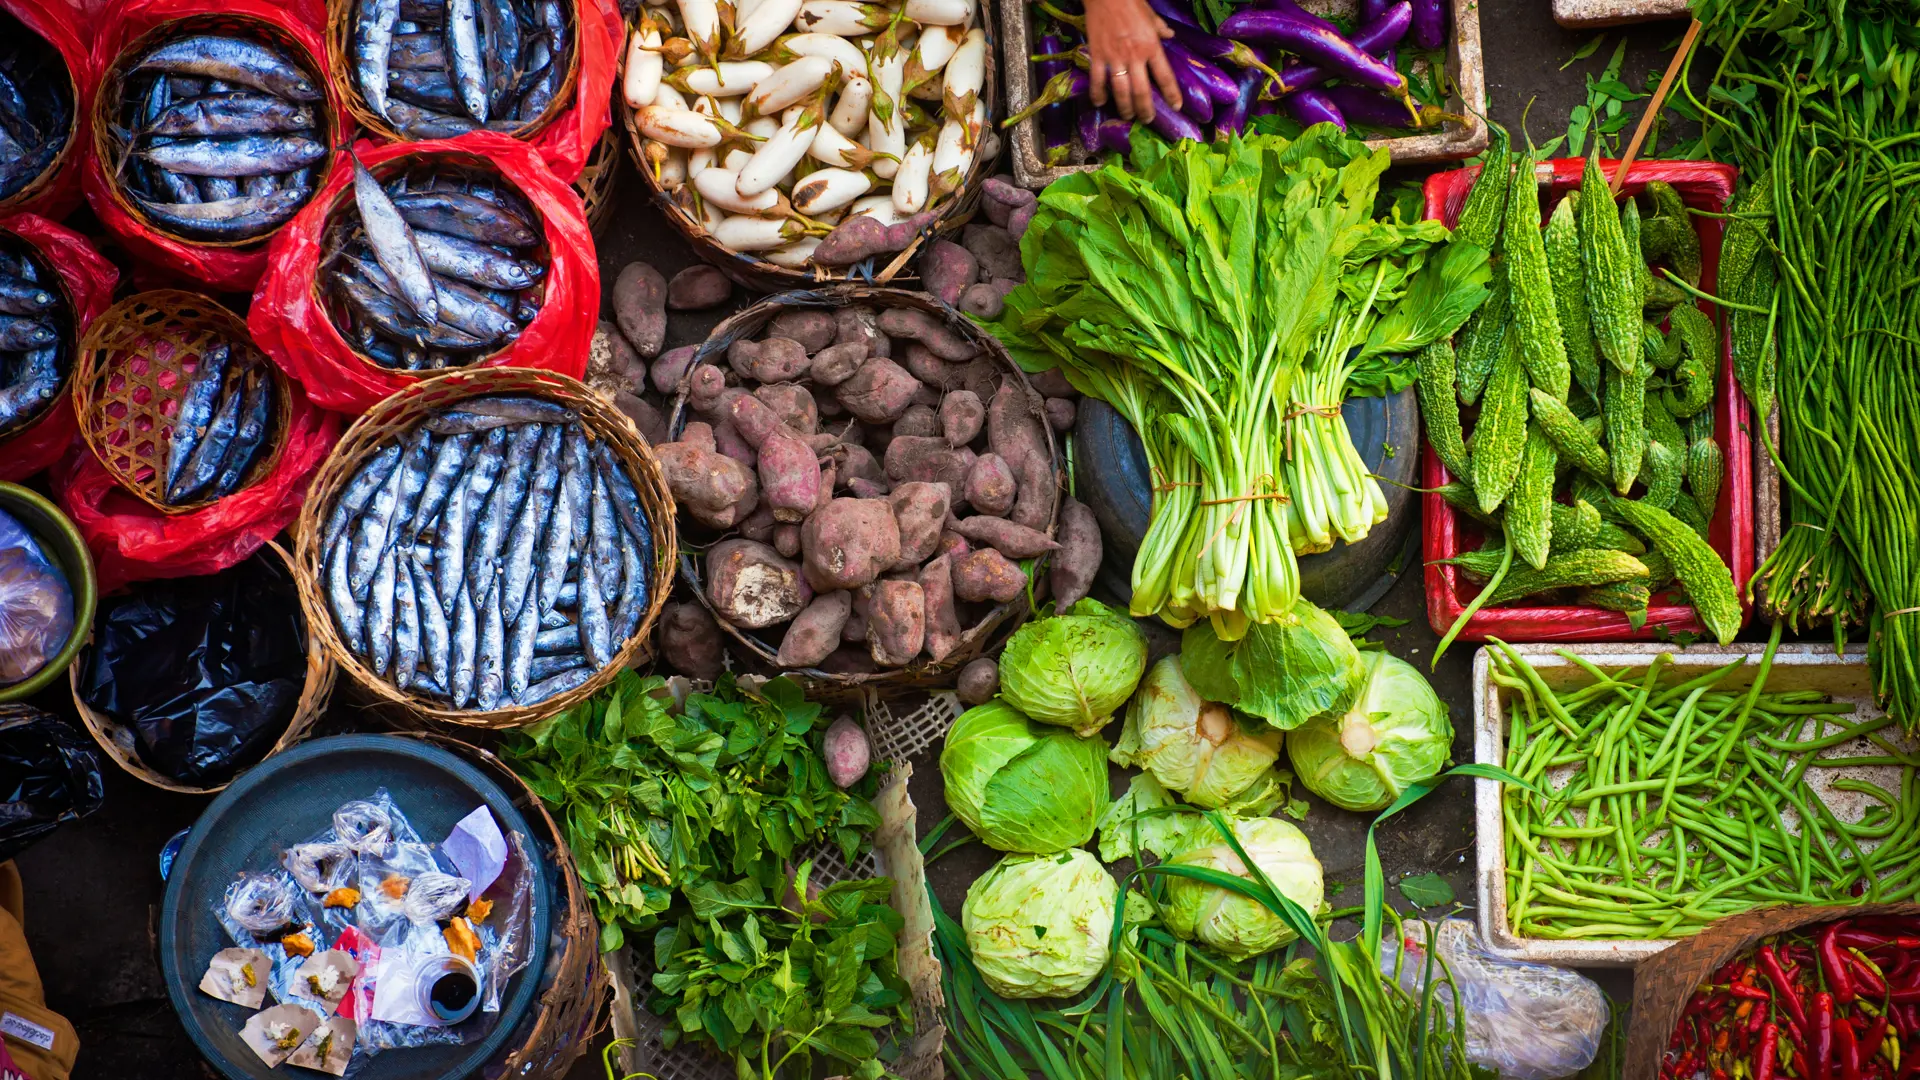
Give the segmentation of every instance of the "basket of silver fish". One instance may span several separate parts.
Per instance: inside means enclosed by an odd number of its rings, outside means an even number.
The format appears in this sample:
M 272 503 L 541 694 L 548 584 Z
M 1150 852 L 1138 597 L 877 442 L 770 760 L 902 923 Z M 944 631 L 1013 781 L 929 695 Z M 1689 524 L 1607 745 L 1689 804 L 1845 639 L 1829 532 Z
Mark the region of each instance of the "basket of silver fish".
M 330 64 L 339 77 L 346 108 L 360 124 L 382 139 L 410 141 L 451 138 L 480 128 L 531 139 L 573 103 L 580 58 L 576 40 L 582 14 L 576 0 L 329 0 L 327 36 Z
M 0 229 L 0 440 L 19 432 L 43 416 L 57 402 L 73 370 L 76 340 L 74 303 L 63 278 L 38 249 L 23 238 Z
M 206 247 L 235 247 L 254 244 L 283 225 L 311 198 L 327 168 L 336 119 L 323 76 L 313 58 L 289 32 L 265 20 L 233 15 L 196 15 L 160 23 L 136 37 L 105 67 L 93 106 L 93 143 L 113 205 L 160 233 Z
M 0 9 L 0 214 L 26 208 L 47 190 L 76 152 L 77 103 L 80 89 L 62 51 L 11 12 Z
M 618 671 L 646 657 L 650 630 L 668 591 L 677 551 L 673 504 L 655 457 L 629 421 L 582 383 L 557 373 L 521 368 L 479 368 L 425 380 L 380 402 L 350 428 L 316 476 L 300 518 L 296 562 L 308 618 L 322 643 L 358 687 L 417 718 L 491 728 L 520 726 L 554 715 L 609 683 Z
M 622 112 L 636 163 L 655 200 L 701 256 L 747 287 L 778 292 L 852 278 L 886 283 L 914 276 L 910 256 L 926 238 L 958 228 L 970 214 L 998 149 L 991 123 L 998 103 L 992 35 L 973 0 L 909 0 L 903 8 L 838 0 L 767 0 L 729 22 L 712 5 L 644 6 L 630 30 L 621 94 Z
M 177 514 L 199 509 L 248 487 L 271 472 L 285 444 L 285 420 L 291 409 L 289 380 L 254 347 L 243 319 L 202 294 L 160 289 L 135 295 L 113 306 L 93 322 L 82 339 L 74 373 L 74 405 L 82 436 L 101 464 L 122 487 L 164 513 Z
M 322 242 L 322 266 L 314 281 L 317 298 L 348 345 L 369 362 L 388 369 L 416 371 L 465 366 L 488 359 L 511 346 L 542 309 L 550 257 L 540 216 L 509 180 L 480 157 L 439 152 L 429 158 L 403 157 L 369 168 L 353 160 L 355 179 L 330 209 Z

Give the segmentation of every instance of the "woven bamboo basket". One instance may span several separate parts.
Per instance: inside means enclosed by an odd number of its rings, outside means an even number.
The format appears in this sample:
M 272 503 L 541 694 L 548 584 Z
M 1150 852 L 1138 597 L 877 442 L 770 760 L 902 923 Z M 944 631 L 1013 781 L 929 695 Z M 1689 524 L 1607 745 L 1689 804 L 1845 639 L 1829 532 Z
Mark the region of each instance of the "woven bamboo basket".
M 185 794 L 211 795 L 226 788 L 231 781 L 212 786 L 198 787 L 181 783 L 154 770 L 137 755 L 133 731 L 110 716 L 92 709 L 82 697 L 81 675 L 86 663 L 83 656 L 70 667 L 69 680 L 73 703 L 88 731 L 104 752 L 126 772 L 157 788 Z M 335 678 L 335 666 L 326 652 L 314 646 L 310 622 L 308 626 L 306 673 L 302 692 L 287 727 L 262 760 L 284 751 L 304 740 L 328 707 Z M 271 540 L 265 546 L 292 572 L 294 568 L 291 554 Z M 88 628 L 88 647 L 93 642 Z
M 218 501 L 215 497 L 179 504 L 165 502 L 165 472 L 174 424 L 204 350 L 220 341 L 247 349 L 274 384 L 276 400 L 275 428 L 268 453 L 256 461 L 244 479 L 242 490 L 271 473 L 285 447 L 286 419 L 293 405 L 287 378 L 254 347 L 244 319 L 202 294 L 173 290 L 157 290 L 132 296 L 114 305 L 91 324 L 81 341 L 72 375 L 75 411 L 83 438 L 101 464 L 122 487 L 165 514 L 189 513 Z
M 1821 906 L 1795 906 L 1758 909 L 1725 918 L 1696 936 L 1679 941 L 1635 970 L 1633 997 L 1623 1080 L 1656 1080 L 1661 1059 L 1689 998 L 1716 969 L 1765 937 L 1839 919 L 1879 916 L 1920 916 L 1920 904 L 1900 904 L 1866 904 L 1841 907 Z
M 556 715 L 611 683 L 619 671 L 650 659 L 650 633 L 671 588 L 671 573 L 677 556 L 674 505 L 656 458 L 630 421 L 584 384 L 561 374 L 535 369 L 498 367 L 457 371 L 413 385 L 375 405 L 349 428 L 316 473 L 298 522 L 294 568 L 306 616 L 319 645 L 381 711 L 400 714 L 410 720 L 492 729 L 519 727 Z M 445 708 L 439 701 L 400 690 L 376 674 L 342 643 L 324 593 L 321 542 L 324 524 L 343 488 L 364 461 L 385 444 L 412 431 L 428 415 L 467 399 L 492 394 L 520 394 L 558 402 L 576 411 L 590 439 L 605 440 L 632 477 L 653 531 L 655 551 L 649 605 L 633 635 L 619 647 L 613 660 L 581 686 L 533 706 L 509 706 L 483 712 Z
M 0 199 L 0 216 L 4 216 L 34 201 L 49 188 L 65 167 L 80 150 L 80 120 L 86 104 L 78 82 L 62 57 L 62 73 L 66 76 L 71 113 L 71 117 L 66 140 L 61 149 L 45 169 L 24 187 L 5 199 Z M 62 55 L 51 42 L 43 42 L 45 48 L 57 57 Z
M 580 176 L 572 185 L 582 199 L 589 229 L 595 236 L 599 236 L 614 204 L 613 195 L 623 158 L 619 133 L 610 125 L 603 133 Z
M 473 1074 L 486 1080 L 560 1080 L 579 1057 L 588 1052 L 608 1021 L 611 980 L 599 950 L 599 927 L 573 857 L 558 826 L 543 803 L 519 776 L 489 750 L 443 735 L 421 733 L 414 736 L 461 756 L 500 784 L 539 835 L 532 838 L 556 870 L 556 901 L 549 956 L 535 1008 L 522 1019 L 504 1050 Z
M 487 159 L 472 153 L 442 151 L 429 154 L 403 154 L 368 167 L 369 172 L 383 183 L 402 171 L 412 173 L 431 159 L 433 176 L 456 174 L 465 178 L 482 177 L 512 189 L 527 205 L 531 215 L 540 225 L 539 239 L 527 256 L 550 268 L 552 254 L 546 239 L 545 219 L 512 182 Z M 389 375 L 418 376 L 423 373 L 387 369 L 359 351 L 347 328 L 346 305 L 325 285 L 331 278 L 323 272 L 313 276 L 312 299 L 329 317 L 343 341 L 361 363 Z M 322 246 L 326 253 L 338 252 L 359 220 L 351 183 L 335 192 L 325 210 Z M 514 346 L 511 339 L 490 352 L 475 355 L 461 366 L 470 367 L 485 363 Z M 545 300 L 546 276 L 535 284 Z
M 714 609 L 706 594 L 700 551 L 684 551 L 680 558 L 680 575 L 724 630 L 760 663 L 800 680 L 812 695 L 839 702 L 863 697 L 863 690 L 894 692 L 950 686 L 959 668 L 974 659 L 993 653 L 1032 611 L 1025 597 L 997 606 L 966 629 L 957 648 L 940 662 L 917 661 L 905 667 L 864 674 L 839 674 L 816 668 L 780 669 L 776 662 L 779 642 L 763 640 L 757 633 L 734 625 Z M 878 307 L 904 307 L 936 314 L 979 346 L 982 354 L 1019 382 L 1037 416 L 1043 400 L 997 340 L 927 293 L 843 284 L 816 290 L 801 290 L 770 297 L 722 321 L 701 346 L 688 371 L 709 362 L 726 369 L 726 353 L 733 341 L 754 336 L 780 312 L 796 307 L 838 308 L 858 303 Z M 1050 537 L 1058 526 L 1058 492 L 1064 465 L 1056 433 L 1043 421 L 1056 480 L 1056 495 L 1046 531 Z M 670 429 L 676 437 L 690 419 L 684 378 L 670 417 Z M 766 632 L 783 632 L 786 624 L 779 624 Z
M 68 368 L 65 378 L 55 396 L 37 412 L 23 418 L 11 428 L 0 427 L 0 444 L 36 425 L 53 410 L 61 407 L 67 395 L 75 385 L 81 343 L 75 329 L 79 315 L 78 306 L 66 277 L 53 268 L 47 256 L 37 245 L 14 233 L 0 229 L 0 250 L 16 257 L 28 257 L 37 270 L 41 272 L 42 284 L 51 283 L 61 301 L 53 318 L 60 333 L 66 337 Z M 0 202 L 0 216 L 5 213 L 5 204 Z
M 255 236 L 234 240 L 219 240 L 180 236 L 155 222 L 124 189 L 117 179 L 125 147 L 112 133 L 121 126 L 118 115 L 127 69 L 151 50 L 171 40 L 196 33 L 221 32 L 257 40 L 275 47 L 287 61 L 300 68 L 314 87 L 323 89 L 329 85 L 305 47 L 279 26 L 253 17 L 209 13 L 187 16 L 156 25 L 133 40 L 107 65 L 94 91 L 91 109 L 91 139 L 93 152 L 105 178 L 107 191 L 115 205 L 152 231 L 206 249 L 236 249 L 265 244 L 286 222 Z M 316 137 L 331 143 L 336 129 L 338 105 L 332 95 L 323 91 L 320 100 L 314 103 Z M 333 151 L 319 164 L 320 176 L 329 170 Z
M 961 187 L 943 205 L 935 221 L 902 251 L 838 270 L 811 264 L 804 269 L 783 268 L 749 253 L 735 251 L 717 242 L 675 193 L 664 189 L 646 162 L 646 139 L 638 130 L 634 111 L 616 96 L 615 107 L 627 132 L 632 159 L 647 191 L 672 226 L 702 258 L 746 288 L 761 292 L 779 292 L 846 282 L 862 282 L 880 285 L 917 281 L 916 253 L 935 239 L 957 232 L 975 213 L 984 179 L 992 174 L 1001 143 L 996 118 L 999 112 L 1000 93 L 995 26 L 990 2 L 982 2 L 977 17 L 986 36 L 988 55 L 981 97 L 986 104 L 982 144 Z
M 327 0 L 326 45 L 335 94 L 355 121 L 382 142 L 411 142 L 368 105 L 354 76 L 356 67 L 351 50 L 350 36 L 358 0 Z M 574 0 L 563 7 L 571 19 L 575 37 L 567 71 L 562 84 L 545 110 L 533 120 L 506 134 L 523 141 L 531 140 L 574 104 L 579 73 L 580 53 L 578 36 L 584 21 L 581 0 Z M 599 19 L 598 13 L 591 13 L 591 19 Z

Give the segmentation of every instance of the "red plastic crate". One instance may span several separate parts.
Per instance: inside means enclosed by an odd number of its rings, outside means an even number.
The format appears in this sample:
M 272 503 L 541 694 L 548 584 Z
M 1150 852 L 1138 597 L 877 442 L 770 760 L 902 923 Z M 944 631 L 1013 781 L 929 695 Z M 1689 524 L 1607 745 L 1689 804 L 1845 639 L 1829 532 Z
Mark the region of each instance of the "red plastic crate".
M 1665 592 L 1654 597 L 1642 627 L 1636 631 L 1622 613 L 1587 606 L 1520 601 L 1479 610 L 1463 628 L 1460 638 L 1475 641 L 1493 637 L 1512 642 L 1652 640 L 1664 631 L 1701 633 L 1705 630 L 1692 608 Z M 1715 419 L 1715 434 L 1728 468 L 1710 525 L 1710 543 L 1727 563 L 1742 598 L 1742 626 L 1751 611 L 1743 593 L 1753 570 L 1752 439 L 1748 406 L 1733 377 L 1731 344 L 1715 304 L 1699 303 L 1721 332 L 1722 364 L 1716 397 L 1710 407 Z M 1439 634 L 1450 628 L 1480 589 L 1452 567 L 1435 563 L 1477 548 L 1483 538 L 1479 524 L 1454 510 L 1438 494 L 1423 495 L 1423 548 L 1429 622 Z M 1654 179 L 1671 184 L 1689 206 L 1721 213 L 1732 194 L 1738 170 L 1715 162 L 1638 162 L 1629 169 L 1622 191 L 1638 195 Z M 1479 167 L 1431 175 L 1425 183 L 1425 213 L 1453 227 Z M 1578 188 L 1585 159 L 1556 159 L 1536 165 L 1535 180 L 1546 189 L 1548 213 L 1561 195 Z M 1723 227 L 1720 218 L 1693 218 L 1703 248 L 1702 291 L 1714 294 Z M 1437 488 L 1452 479 L 1429 446 L 1423 460 L 1424 485 Z M 1610 178 L 1618 161 L 1602 161 L 1602 169 Z

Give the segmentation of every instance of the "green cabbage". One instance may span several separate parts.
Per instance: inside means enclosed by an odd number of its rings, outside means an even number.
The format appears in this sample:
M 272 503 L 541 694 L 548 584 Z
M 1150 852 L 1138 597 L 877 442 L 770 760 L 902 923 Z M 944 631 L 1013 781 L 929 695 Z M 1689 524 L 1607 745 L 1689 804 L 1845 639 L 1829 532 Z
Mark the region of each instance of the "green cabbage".
M 1184 674 L 1195 690 L 1208 700 L 1221 702 L 1258 717 L 1276 729 L 1287 731 L 1318 718 L 1345 712 L 1359 692 L 1363 676 L 1359 651 L 1334 617 L 1304 599 L 1294 606 L 1291 615 L 1273 622 L 1251 624 L 1242 638 L 1230 641 L 1220 639 L 1209 621 L 1194 622 L 1183 634 L 1181 655 Z
M 1238 960 L 1267 952 L 1293 939 L 1296 935 L 1280 917 L 1251 897 L 1190 878 L 1166 874 L 1167 900 L 1162 913 L 1168 928 L 1181 937 L 1195 939 Z M 1232 819 L 1231 826 L 1236 839 L 1279 892 L 1312 914 L 1325 906 L 1322 870 L 1304 834 L 1291 824 L 1270 817 Z M 1172 864 L 1203 867 L 1257 880 L 1217 830 L 1208 829 L 1212 841 L 1176 855 Z
M 1065 614 L 1028 623 L 1009 637 L 1000 660 L 1001 694 L 1007 702 L 1036 721 L 1068 727 L 1083 735 L 1098 731 L 1133 692 L 1146 667 L 1147 643 L 1144 633 L 1128 619 L 1096 601 L 1084 598 Z
M 1092 853 L 1076 848 L 1052 855 L 1008 855 L 970 886 L 962 910 L 962 923 L 975 965 L 986 987 L 1004 998 L 1068 997 L 1083 991 L 1108 964 L 1110 938 L 1118 900 L 1118 885 Z
M 1263 724 L 1248 726 L 1227 706 L 1203 700 L 1184 677 L 1179 656 L 1166 656 L 1149 671 L 1129 705 L 1121 737 L 1109 756 L 1114 763 L 1145 768 L 1166 788 L 1182 793 L 1188 801 L 1201 808 L 1216 808 L 1258 797 L 1281 783 L 1274 769 L 1284 735 Z
M 997 699 L 963 713 L 948 732 L 940 761 L 948 807 L 986 844 L 1001 851 L 1045 854 L 1086 843 L 1108 801 L 1107 744 L 1097 735 L 1083 739 L 1061 728 L 1036 724 L 1010 705 Z
M 1294 768 L 1307 788 L 1334 805 L 1356 811 L 1384 809 L 1409 786 L 1435 777 L 1446 763 L 1453 736 L 1448 710 L 1417 668 L 1380 650 L 1365 654 L 1366 680 L 1359 698 L 1343 716 L 1320 718 L 1293 731 L 1287 742 Z

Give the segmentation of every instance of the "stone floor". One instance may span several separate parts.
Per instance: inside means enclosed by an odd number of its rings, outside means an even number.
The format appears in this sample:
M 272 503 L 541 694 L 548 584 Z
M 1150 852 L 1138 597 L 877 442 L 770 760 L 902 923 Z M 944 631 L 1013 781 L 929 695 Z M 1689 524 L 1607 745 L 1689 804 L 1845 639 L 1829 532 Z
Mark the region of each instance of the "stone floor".
M 166 1080 L 211 1076 L 173 1015 L 155 959 L 153 929 L 162 890 L 156 856 L 170 835 L 191 824 L 209 800 L 163 792 L 110 767 L 105 808 L 86 821 L 65 828 L 19 858 L 26 886 L 27 930 L 40 964 L 50 1003 L 78 1026 L 83 1046 L 75 1076 L 80 1080 Z M 1548 0 L 1484 0 L 1479 13 L 1494 118 L 1515 128 L 1530 101 L 1533 138 L 1541 143 L 1562 131 L 1569 110 L 1583 100 L 1581 72 L 1599 73 L 1617 36 L 1599 53 L 1562 70 L 1563 63 L 1592 35 L 1562 30 L 1552 22 Z M 1431 870 L 1445 876 L 1463 903 L 1472 903 L 1470 861 L 1473 839 L 1467 784 L 1458 782 L 1432 796 L 1379 834 L 1388 881 Z M 693 254 L 650 204 L 630 171 L 618 190 L 622 202 L 599 245 L 605 287 L 627 260 L 644 256 L 669 273 L 693 260 Z M 1332 883 L 1348 886 L 1335 905 L 1358 903 L 1365 819 L 1316 803 L 1304 825 Z M 1373 610 L 1410 619 L 1408 626 L 1375 634 L 1391 651 L 1425 668 L 1437 640 L 1424 617 L 1424 594 L 1419 573 L 1407 573 Z M 1462 646 L 1450 652 L 1431 679 L 1451 707 L 1456 733 L 1454 760 L 1469 760 L 1471 747 L 1467 689 L 1473 649 Z M 1661 65 L 1678 36 L 1678 23 L 1630 29 L 1625 81 L 1635 86 Z M 991 861 L 982 849 L 956 851 L 932 870 L 936 891 L 950 911 L 957 911 L 968 881 Z M 945 816 L 932 755 L 919 765 L 913 791 L 924 828 Z M 718 316 L 674 321 L 669 346 L 700 340 Z M 72 716 L 63 683 L 60 691 L 41 695 L 40 707 Z M 581 1060 L 569 1076 L 576 1080 L 602 1076 L 597 1053 Z M 344 705 L 328 717 L 327 729 L 348 730 L 359 725 Z M 1610 974 L 1604 981 L 1616 994 L 1627 990 L 1626 978 Z M 1415 169 L 1390 172 L 1389 179 L 1418 177 Z

